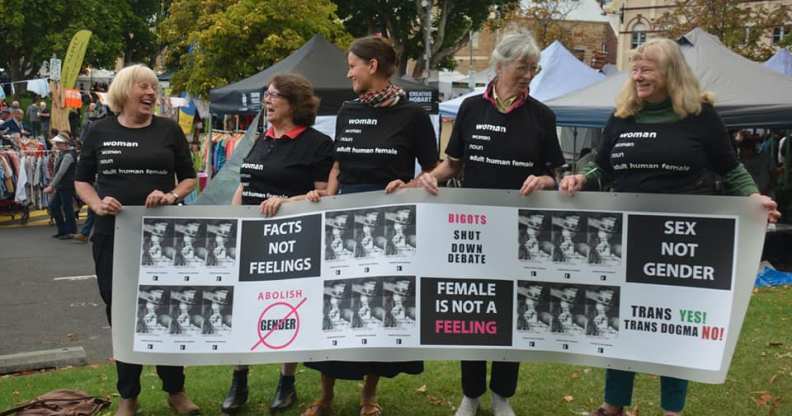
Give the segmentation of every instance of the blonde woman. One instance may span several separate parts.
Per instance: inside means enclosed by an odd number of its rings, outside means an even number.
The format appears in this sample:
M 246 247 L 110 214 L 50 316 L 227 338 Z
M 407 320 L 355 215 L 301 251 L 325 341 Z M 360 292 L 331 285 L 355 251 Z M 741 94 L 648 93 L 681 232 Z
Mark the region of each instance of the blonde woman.
M 750 175 L 738 161 L 723 123 L 714 108 L 712 95 L 702 91 L 695 76 L 685 60 L 677 43 L 668 39 L 653 39 L 636 49 L 631 59 L 631 75 L 617 98 L 616 110 L 606 125 L 603 143 L 595 162 L 584 168 L 585 173 L 567 176 L 561 181 L 560 190 L 572 194 L 588 183 L 601 183 L 601 179 L 611 180 L 615 192 L 670 193 L 711 195 L 722 193 L 752 197 L 758 199 L 767 211 L 769 221 L 776 222 L 780 216 L 774 200 L 760 194 Z M 617 416 L 625 414 L 624 407 L 630 405 L 635 373 L 621 370 L 606 370 L 605 403 L 591 416 Z M 684 408 L 688 381 L 669 377 L 661 377 L 661 405 L 665 416 L 679 416 Z
M 149 208 L 175 204 L 194 189 L 195 174 L 186 139 L 179 126 L 174 121 L 153 115 L 159 92 L 157 77 L 151 69 L 143 65 L 133 65 L 120 70 L 111 84 L 108 94 L 109 104 L 116 117 L 107 117 L 96 122 L 86 134 L 77 168 L 75 187 L 78 195 L 96 215 L 93 243 L 93 255 L 100 294 L 106 305 L 107 320 L 111 322 L 111 302 L 113 273 L 114 218 L 128 205 L 143 205 Z M 142 365 L 116 361 L 118 390 L 121 398 L 116 416 L 133 416 L 138 408 L 137 397 L 141 390 L 140 377 Z M 157 372 L 163 383 L 163 390 L 169 394 L 167 403 L 180 414 L 197 414 L 200 410 L 184 393 L 184 369 L 180 366 L 157 366 Z

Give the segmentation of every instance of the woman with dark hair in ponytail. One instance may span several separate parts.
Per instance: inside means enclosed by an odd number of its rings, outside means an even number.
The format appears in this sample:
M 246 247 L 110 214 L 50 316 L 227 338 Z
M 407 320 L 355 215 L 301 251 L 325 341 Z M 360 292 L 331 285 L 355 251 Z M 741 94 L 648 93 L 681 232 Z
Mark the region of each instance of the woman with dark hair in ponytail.
M 348 76 L 358 99 L 344 103 L 336 118 L 335 162 L 329 176 L 327 189 L 309 192 L 307 198 L 316 203 L 322 196 L 384 190 L 389 193 L 404 186 L 412 186 L 416 158 L 424 171 L 430 171 L 438 161 L 436 135 L 428 114 L 420 106 L 408 102 L 405 91 L 389 81 L 398 65 L 394 48 L 380 37 L 371 36 L 355 40 L 350 47 L 348 55 Z M 379 377 L 394 377 L 400 373 L 417 374 L 423 372 L 423 363 L 419 361 L 401 362 L 350 362 L 328 361 L 309 363 L 305 366 L 321 371 L 322 396 L 304 411 L 303 416 L 330 415 L 335 379 L 365 380 L 361 395 L 360 416 L 380 416 L 383 410 L 375 398 Z M 371 152 L 352 152 L 352 149 L 371 149 Z

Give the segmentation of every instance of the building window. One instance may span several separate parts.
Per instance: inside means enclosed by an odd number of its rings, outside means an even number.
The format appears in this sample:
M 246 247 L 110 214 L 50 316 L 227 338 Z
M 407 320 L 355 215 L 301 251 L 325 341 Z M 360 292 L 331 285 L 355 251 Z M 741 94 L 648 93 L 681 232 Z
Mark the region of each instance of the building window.
M 790 32 L 787 27 L 781 26 L 777 26 L 773 28 L 772 41 L 773 44 L 777 44 L 781 42 L 785 36 L 789 34 Z
M 631 39 L 631 48 L 634 49 L 646 42 L 647 38 L 647 33 L 646 35 L 647 27 L 642 23 L 638 23 L 632 28 Z
M 752 31 L 751 27 L 744 27 L 744 36 L 743 40 L 742 45 L 748 45 L 750 42 Z

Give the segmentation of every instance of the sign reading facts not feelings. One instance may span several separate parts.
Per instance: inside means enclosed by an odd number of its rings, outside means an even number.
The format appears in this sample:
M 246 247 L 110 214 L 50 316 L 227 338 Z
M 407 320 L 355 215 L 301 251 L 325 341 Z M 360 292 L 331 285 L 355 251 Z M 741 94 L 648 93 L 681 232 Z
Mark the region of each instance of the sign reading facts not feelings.
M 130 208 L 117 218 L 114 300 L 114 352 L 120 360 L 139 363 L 187 365 L 329 360 L 377 360 L 464 359 L 567 362 L 633 370 L 715 383 L 724 381 L 746 310 L 764 236 L 764 211 L 745 198 L 582 193 L 572 198 L 546 191 L 525 197 L 506 191 L 444 189 L 437 198 L 415 189 L 388 196 L 372 193 L 326 198 L 322 202 L 285 204 L 276 218 L 261 218 L 254 207 L 169 207 L 160 209 Z

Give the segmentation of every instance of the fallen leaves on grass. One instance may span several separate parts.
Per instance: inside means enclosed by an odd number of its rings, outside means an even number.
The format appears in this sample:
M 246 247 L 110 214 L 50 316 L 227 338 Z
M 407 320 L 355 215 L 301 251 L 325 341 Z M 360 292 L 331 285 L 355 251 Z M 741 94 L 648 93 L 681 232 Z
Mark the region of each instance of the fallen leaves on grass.
M 574 397 L 571 395 L 566 395 L 562 398 L 565 402 L 569 403 L 573 401 L 574 401 Z
M 448 407 L 452 409 L 454 408 L 453 404 L 450 401 L 433 395 L 427 394 L 426 399 L 427 397 L 427 400 L 431 405 L 436 406 Z
M 429 394 L 427 394 L 428 388 L 426 384 L 423 384 L 414 391 L 418 394 L 426 395 L 426 399 L 431 405 L 436 406 L 447 406 L 453 409 L 453 404 L 448 400 Z
M 779 406 L 781 401 L 781 397 L 776 397 L 771 394 L 767 391 L 758 391 L 750 393 L 754 396 L 752 399 L 758 407 L 769 407 L 769 416 L 775 415 L 775 411 Z

